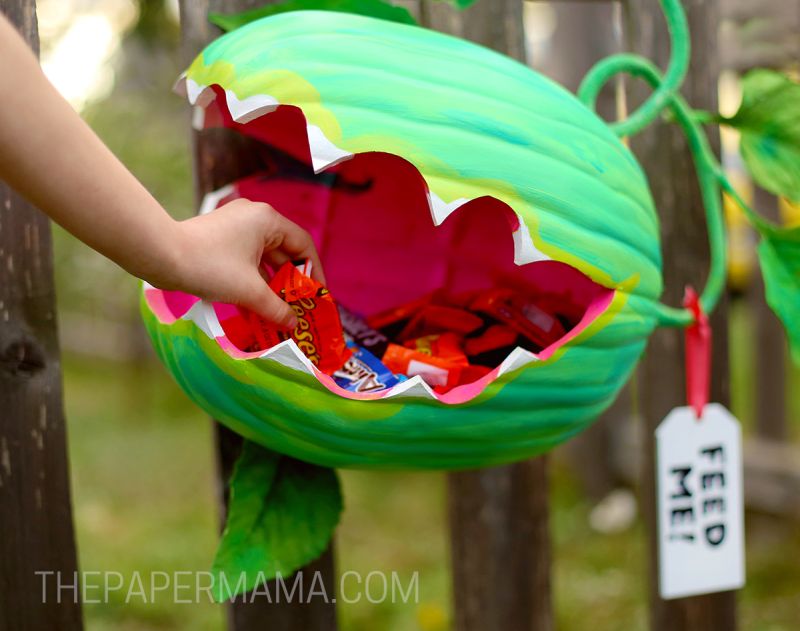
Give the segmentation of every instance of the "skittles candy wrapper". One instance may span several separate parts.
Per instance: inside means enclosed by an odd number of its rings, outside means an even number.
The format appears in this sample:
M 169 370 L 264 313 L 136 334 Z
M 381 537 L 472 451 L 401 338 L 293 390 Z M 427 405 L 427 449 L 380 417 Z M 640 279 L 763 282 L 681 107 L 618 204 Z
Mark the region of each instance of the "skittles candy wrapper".
M 400 380 L 379 360 L 369 351 L 354 344 L 347 345 L 354 352 L 344 363 L 342 367 L 335 371 L 332 375 L 337 385 L 349 391 L 359 393 L 367 393 L 378 392 L 398 384 Z
M 259 346 L 265 350 L 287 339 L 293 339 L 299 348 L 318 369 L 327 374 L 331 374 L 342 366 L 353 352 L 346 345 L 337 306 L 329 291 L 318 282 L 309 276 L 311 265 L 309 260 L 299 265 L 288 261 L 279 269 L 269 283 L 270 288 L 291 306 L 299 322 L 293 331 L 287 332 L 277 330 L 274 325 L 255 314 L 250 314 L 250 322 Z

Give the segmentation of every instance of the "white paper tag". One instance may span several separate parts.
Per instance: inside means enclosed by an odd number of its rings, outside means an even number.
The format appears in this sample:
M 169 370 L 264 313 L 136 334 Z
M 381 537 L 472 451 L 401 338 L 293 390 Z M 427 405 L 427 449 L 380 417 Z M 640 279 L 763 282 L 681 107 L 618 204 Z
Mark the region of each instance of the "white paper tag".
M 660 594 L 663 600 L 741 588 L 745 584 L 741 429 L 739 423 L 722 405 L 714 403 L 705 406 L 702 418 L 698 420 L 693 409 L 689 407 L 675 408 L 656 429 L 660 583 Z

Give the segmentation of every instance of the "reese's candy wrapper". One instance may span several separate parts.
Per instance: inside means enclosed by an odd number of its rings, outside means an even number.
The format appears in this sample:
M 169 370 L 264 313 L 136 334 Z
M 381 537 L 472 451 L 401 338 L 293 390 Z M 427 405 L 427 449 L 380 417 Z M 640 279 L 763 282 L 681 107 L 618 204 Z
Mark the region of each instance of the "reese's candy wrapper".
M 538 349 L 545 348 L 559 339 L 566 333 L 564 326 L 557 317 L 541 308 L 533 301 L 520 297 L 510 290 L 497 289 L 484 292 L 474 300 L 471 306 L 473 310 L 490 316 L 505 325 L 516 331 Z
M 360 393 L 367 393 L 378 392 L 398 384 L 400 380 L 376 357 L 369 351 L 354 344 L 347 345 L 354 352 L 344 363 L 342 367 L 335 371 L 332 375 L 337 385 L 349 391 Z
M 429 304 L 424 306 L 411 318 L 397 337 L 398 341 L 403 341 L 429 335 L 447 332 L 451 332 L 463 335 L 467 335 L 476 331 L 484 325 L 483 319 L 477 315 L 460 308 L 434 304 Z
M 290 305 L 297 317 L 298 323 L 294 330 L 287 332 L 277 330 L 273 324 L 254 314 L 249 315 L 250 321 L 254 335 L 260 348 L 267 349 L 287 339 L 293 339 L 299 348 L 320 371 L 331 374 L 343 365 L 352 353 L 346 344 L 337 306 L 329 291 L 303 271 L 310 273 L 310 262 L 301 263 L 300 269 L 295 263 L 289 262 L 280 267 L 269 283 L 270 288 Z
M 378 359 L 382 357 L 389 343 L 389 339 L 382 333 L 373 328 L 363 319 L 346 308 L 339 304 L 339 313 L 343 329 L 346 335 L 353 339 L 356 345 L 365 348 L 374 356 Z
M 266 350 L 289 338 L 289 333 L 275 329 L 273 324 L 265 320 L 255 312 L 247 311 L 246 316 L 251 331 L 255 341 L 252 347 L 244 350 Z

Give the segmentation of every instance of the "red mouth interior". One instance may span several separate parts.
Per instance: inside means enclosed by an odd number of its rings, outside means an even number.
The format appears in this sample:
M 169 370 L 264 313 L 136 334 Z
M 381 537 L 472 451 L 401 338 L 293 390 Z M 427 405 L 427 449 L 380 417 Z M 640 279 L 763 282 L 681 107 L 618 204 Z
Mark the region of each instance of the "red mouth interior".
M 217 98 L 206 108 L 205 127 L 228 127 L 253 140 L 258 163 L 251 175 L 237 182 L 235 192 L 219 203 L 239 197 L 265 202 L 310 232 L 319 250 L 332 295 L 350 310 L 366 316 L 412 301 L 443 287 L 454 293 L 498 287 L 510 288 L 527 297 L 542 299 L 567 333 L 545 349 L 532 349 L 544 358 L 586 326 L 609 304 L 614 291 L 598 284 L 573 267 L 559 261 L 542 261 L 520 266 L 515 264 L 512 232 L 520 226 L 517 216 L 508 205 L 488 196 L 472 200 L 454 211 L 439 227 L 433 224 L 425 180 L 411 163 L 393 154 L 374 152 L 360 154 L 331 166 L 319 174 L 314 174 L 304 115 L 300 109 L 286 105 L 243 124 L 233 121 L 227 109 L 223 92 L 215 87 Z M 187 302 L 172 298 L 176 310 L 186 311 Z

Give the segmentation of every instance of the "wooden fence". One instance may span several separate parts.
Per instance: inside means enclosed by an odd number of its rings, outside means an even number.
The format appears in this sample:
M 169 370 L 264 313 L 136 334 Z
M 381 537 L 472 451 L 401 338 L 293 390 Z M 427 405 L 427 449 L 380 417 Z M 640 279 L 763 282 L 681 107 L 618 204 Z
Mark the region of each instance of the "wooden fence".
M 44 217 L 0 182 L 0 631 L 74 630 L 82 628 L 80 605 L 71 601 L 42 603 L 41 582 L 34 573 L 45 568 L 71 577 L 77 566 L 71 518 L 48 225 Z M 454 603 L 456 631 L 548 631 L 554 628 L 548 507 L 547 457 L 513 465 L 448 475 L 448 494 Z M 619 471 L 635 469 L 649 538 L 650 631 L 732 631 L 737 627 L 735 594 L 727 593 L 664 602 L 657 596 L 653 430 L 670 408 L 683 403 L 682 333 L 664 329 L 654 335 L 638 376 L 639 463 L 611 461 L 611 423 L 630 415 L 632 394 L 629 389 L 599 423 L 569 449 L 593 496 L 600 497 L 619 481 Z M 678 130 L 658 125 L 637 137 L 631 146 L 648 172 L 662 223 L 667 303 L 679 304 L 686 283 L 702 286 L 708 265 L 703 210 L 687 147 Z M 528 60 L 572 88 L 593 59 L 626 47 L 666 66 L 670 46 L 657 0 L 627 0 L 623 3 L 588 0 L 584 3 L 555 2 L 556 11 L 569 11 L 569 35 L 574 52 L 567 63 L 554 56 Z M 526 50 L 522 0 L 482 0 L 461 14 L 434 0 L 402 0 L 427 26 L 460 35 L 525 61 Z M 719 3 L 708 0 L 684 0 L 692 29 L 694 58 L 683 92 L 696 107 L 715 108 L 720 61 L 716 36 L 720 13 Z M 334 604 L 270 604 L 259 599 L 230 607 L 229 628 L 238 630 L 327 631 L 337 628 Z M 252 169 L 254 156 L 247 141 L 224 130 L 193 132 L 197 197 Z M 180 0 L 184 63 L 219 33 L 206 20 L 209 11 L 233 12 L 264 4 L 264 0 Z M 759 365 L 761 392 L 757 411 L 759 437 L 777 442 L 786 438 L 785 377 L 780 360 Z M 729 400 L 727 307 L 724 302 L 712 318 L 715 331 L 713 398 L 726 404 Z M 0 8 L 37 48 L 34 0 L 0 0 Z M 241 444 L 237 436 L 217 425 L 221 511 L 225 505 L 225 481 Z M 645 98 L 644 86 L 629 84 L 626 92 L 607 90 L 598 107 L 608 119 Z M 773 354 L 786 353 L 776 323 L 759 299 L 754 299 L 760 343 Z M 764 462 L 775 459 L 751 456 L 748 466 L 765 486 L 780 484 L 800 495 L 800 473 L 780 476 Z M 332 550 L 306 569 L 323 573 L 329 593 L 336 590 Z M 742 3 L 727 0 L 734 19 L 742 16 Z M 767 197 L 758 206 L 775 205 Z M 746 67 L 746 59 L 730 65 Z M 773 442 L 763 449 L 779 449 Z

